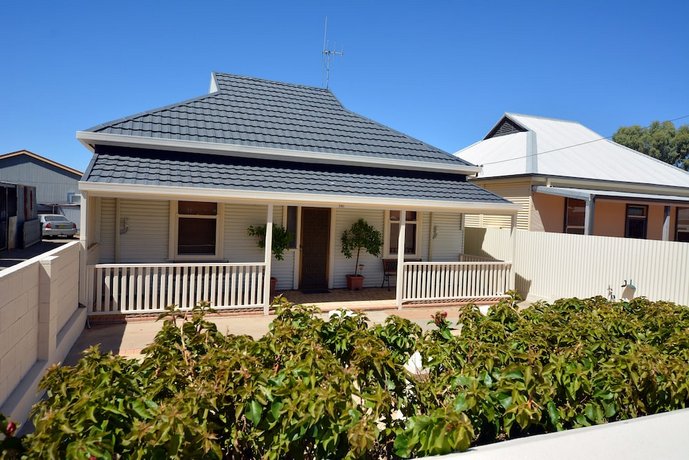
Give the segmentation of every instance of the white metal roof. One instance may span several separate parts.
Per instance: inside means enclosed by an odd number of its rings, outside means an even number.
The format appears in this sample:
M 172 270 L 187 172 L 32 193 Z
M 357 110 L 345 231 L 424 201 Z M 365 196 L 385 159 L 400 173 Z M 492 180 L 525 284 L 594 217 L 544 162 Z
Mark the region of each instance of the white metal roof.
M 507 113 L 503 115 L 528 131 L 490 138 L 476 143 L 456 152 L 457 157 L 483 167 L 477 177 L 484 178 L 528 174 L 532 174 L 669 186 L 685 187 L 689 188 L 689 174 L 685 171 L 611 141 L 577 122 L 535 116 Z M 530 170 L 527 158 L 529 153 L 528 140 L 529 135 L 534 137 L 534 147 L 531 151 L 536 153 Z

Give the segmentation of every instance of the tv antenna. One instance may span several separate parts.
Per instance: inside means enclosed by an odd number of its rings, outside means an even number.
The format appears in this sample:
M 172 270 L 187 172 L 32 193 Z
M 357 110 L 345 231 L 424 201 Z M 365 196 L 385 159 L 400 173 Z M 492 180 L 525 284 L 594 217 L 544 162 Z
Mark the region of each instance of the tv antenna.
M 342 56 L 344 55 L 343 51 L 337 51 L 334 49 L 328 49 L 327 34 L 327 15 L 325 19 L 324 35 L 323 50 L 322 52 L 323 56 L 323 60 L 325 75 L 325 81 L 324 85 L 327 90 L 329 86 L 330 71 L 331 67 L 331 61 L 337 56 Z

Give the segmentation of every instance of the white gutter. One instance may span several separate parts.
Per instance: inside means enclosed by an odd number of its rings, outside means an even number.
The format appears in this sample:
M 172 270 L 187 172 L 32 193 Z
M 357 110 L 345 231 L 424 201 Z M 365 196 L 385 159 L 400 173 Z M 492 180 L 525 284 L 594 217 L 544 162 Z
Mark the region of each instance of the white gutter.
M 189 198 L 207 200 L 255 203 L 271 203 L 285 205 L 317 205 L 326 207 L 345 208 L 395 209 L 438 210 L 493 214 L 515 214 L 521 209 L 519 205 L 508 203 L 494 203 L 430 200 L 402 198 L 403 199 L 364 196 L 277 192 L 265 191 L 162 186 L 135 184 L 122 184 L 79 181 L 79 190 L 89 192 L 90 196 L 106 196 L 115 197 L 130 196 L 134 197 L 166 200 L 180 198 Z
M 173 150 L 182 152 L 201 153 L 228 156 L 240 156 L 246 158 L 278 159 L 311 163 L 321 163 L 360 166 L 369 166 L 380 168 L 442 172 L 460 174 L 474 174 L 480 170 L 477 166 L 458 165 L 451 162 L 446 163 L 435 163 L 409 160 L 391 159 L 383 157 L 371 157 L 352 155 L 250 146 L 233 144 L 222 144 L 216 143 L 136 136 L 131 136 L 83 131 L 77 131 L 76 138 L 92 152 L 96 144 L 129 147 L 135 147 L 159 150 Z

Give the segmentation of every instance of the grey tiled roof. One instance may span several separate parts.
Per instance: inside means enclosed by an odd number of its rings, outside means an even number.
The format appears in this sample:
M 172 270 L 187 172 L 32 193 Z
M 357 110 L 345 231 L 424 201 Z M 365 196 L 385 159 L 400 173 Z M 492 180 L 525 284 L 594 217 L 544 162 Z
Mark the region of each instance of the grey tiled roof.
M 331 194 L 335 196 L 362 196 L 462 202 L 509 203 L 505 200 L 471 183 L 465 181 L 461 175 L 350 166 L 302 163 L 212 155 L 166 152 L 136 149 L 126 149 L 99 146 L 85 177 L 85 181 L 92 182 L 183 187 L 265 191 L 308 194 Z
M 345 109 L 336 97 L 327 89 L 290 84 L 220 73 L 214 73 L 218 91 L 207 95 L 103 124 L 88 130 L 100 133 L 236 145 L 352 155 L 392 160 L 409 160 L 454 165 L 471 165 L 441 150 Z

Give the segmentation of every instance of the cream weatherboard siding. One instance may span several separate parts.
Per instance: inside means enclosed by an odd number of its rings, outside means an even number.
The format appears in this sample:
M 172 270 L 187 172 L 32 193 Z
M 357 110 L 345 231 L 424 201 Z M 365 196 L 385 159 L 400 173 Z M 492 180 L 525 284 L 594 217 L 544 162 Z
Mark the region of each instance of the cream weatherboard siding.
M 168 262 L 169 219 L 170 206 L 168 201 L 139 200 L 122 200 L 120 202 L 120 220 L 124 227 L 121 231 L 120 238 L 120 258 L 121 262 L 142 263 Z
M 516 204 L 520 205 L 520 209 L 517 214 L 517 220 L 516 224 L 518 229 L 530 230 L 530 214 L 532 206 L 531 201 L 531 182 L 522 180 L 498 183 L 476 183 L 481 187 L 498 195 Z M 465 224 L 468 227 L 511 227 L 511 216 L 505 215 L 467 214 Z
M 330 285 L 334 288 L 342 288 L 346 287 L 346 275 L 354 273 L 355 259 L 356 255 L 354 254 L 352 259 L 345 258 L 341 251 L 342 246 L 340 240 L 342 233 L 360 218 L 366 219 L 367 223 L 373 226 L 380 231 L 384 233 L 384 223 L 385 213 L 381 210 L 368 210 L 343 208 L 341 209 L 332 209 L 335 214 L 335 222 L 334 245 L 332 241 L 330 246 L 334 248 L 333 256 L 331 260 L 334 260 L 333 277 L 330 281 Z M 364 287 L 373 287 L 380 286 L 382 281 L 382 263 L 379 259 L 372 256 L 367 253 L 362 252 L 359 263 L 364 265 L 363 275 L 365 276 Z
M 264 258 L 264 250 L 258 247 L 256 238 L 248 235 L 247 230 L 249 226 L 256 226 L 265 225 L 266 221 L 267 205 L 246 205 L 226 204 L 224 212 L 224 259 L 231 263 L 252 262 L 262 262 Z M 277 288 L 283 290 L 292 289 L 294 272 L 294 250 L 289 250 L 284 253 L 284 260 L 280 261 L 273 259 L 272 264 L 272 276 L 278 279 L 278 284 Z M 283 206 L 275 206 L 273 214 L 274 224 L 282 225 Z
M 454 262 L 458 261 L 459 254 L 463 252 L 463 242 L 462 214 L 442 213 L 430 213 L 426 226 L 428 235 L 430 236 L 429 247 L 430 254 L 428 258 L 429 261 L 440 262 L 450 261 Z
M 115 223 L 116 205 L 116 200 L 113 198 L 100 198 L 100 221 L 99 248 L 99 263 L 115 263 L 115 233 L 117 230 Z

